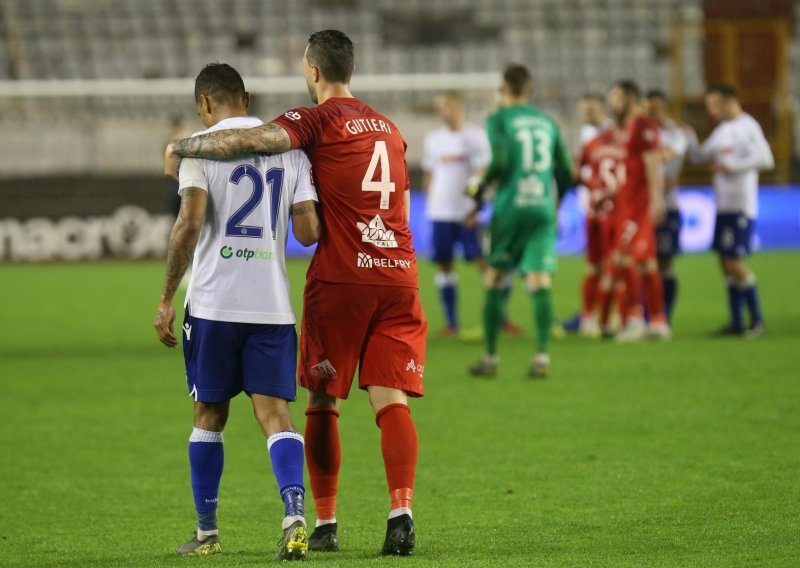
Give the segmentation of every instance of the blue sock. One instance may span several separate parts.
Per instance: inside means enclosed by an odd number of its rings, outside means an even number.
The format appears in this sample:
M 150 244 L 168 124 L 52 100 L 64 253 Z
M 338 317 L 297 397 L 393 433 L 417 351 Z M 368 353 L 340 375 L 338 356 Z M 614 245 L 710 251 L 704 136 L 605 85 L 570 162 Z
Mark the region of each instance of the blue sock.
M 763 321 L 757 289 L 755 277 L 752 273 L 748 275 L 747 281 L 741 289 L 741 293 L 746 304 L 751 317 L 751 325 L 759 324 L 763 322 Z
M 304 517 L 304 481 L 303 477 L 304 457 L 304 448 L 303 437 L 295 431 L 281 431 L 269 437 L 267 443 L 273 469 L 285 508 L 285 517 Z
M 217 514 L 218 496 L 224 461 L 223 436 L 221 432 L 206 431 L 198 428 L 194 428 L 190 437 L 189 450 L 192 489 L 198 518 L 198 528 L 202 531 L 211 531 L 217 529 Z
M 733 328 L 739 330 L 743 329 L 742 306 L 744 298 L 741 290 L 733 278 L 729 278 L 727 281 L 728 297 L 730 316 L 730 323 Z
M 458 326 L 457 309 L 457 275 L 452 272 L 449 273 L 439 272 L 436 275 L 436 284 L 439 290 L 445 313 L 448 326 L 456 328 Z
M 678 289 L 678 283 L 675 273 L 671 270 L 670 270 L 662 274 L 664 298 L 664 307 L 668 322 L 671 322 L 673 309 L 677 295 Z

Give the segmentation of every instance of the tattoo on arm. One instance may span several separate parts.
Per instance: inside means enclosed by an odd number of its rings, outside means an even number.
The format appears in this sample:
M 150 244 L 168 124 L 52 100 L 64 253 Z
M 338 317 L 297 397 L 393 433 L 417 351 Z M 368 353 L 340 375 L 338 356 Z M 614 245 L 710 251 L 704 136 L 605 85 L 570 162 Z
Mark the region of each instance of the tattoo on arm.
M 172 142 L 172 150 L 181 157 L 193 157 L 211 159 L 226 159 L 261 152 L 284 152 L 291 149 L 291 141 L 287 132 L 279 124 L 269 123 L 252 128 L 221 130 Z
M 162 298 L 171 301 L 190 263 L 200 234 L 201 224 L 191 218 L 192 209 L 197 207 L 196 200 L 200 198 L 205 198 L 205 192 L 197 188 L 185 188 L 183 192 L 180 212 L 171 232 L 168 247 L 166 268 Z
M 300 203 L 298 204 L 294 204 L 291 211 L 293 217 L 297 217 L 309 214 L 315 211 L 315 205 L 312 203 Z

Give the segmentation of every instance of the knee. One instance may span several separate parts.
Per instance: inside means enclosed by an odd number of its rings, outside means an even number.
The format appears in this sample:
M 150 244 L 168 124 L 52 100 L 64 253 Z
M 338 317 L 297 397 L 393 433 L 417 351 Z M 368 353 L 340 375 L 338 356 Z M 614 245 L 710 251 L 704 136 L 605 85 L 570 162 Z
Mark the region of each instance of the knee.
M 222 432 L 226 424 L 228 416 L 228 403 L 218 404 L 212 404 L 196 402 L 194 416 L 194 427 L 207 431 Z
M 338 399 L 324 392 L 313 391 L 309 390 L 308 393 L 308 408 L 323 409 L 338 409 L 339 403 Z
M 368 389 L 370 403 L 373 409 L 376 414 L 383 408 L 392 404 L 407 404 L 407 396 L 405 392 L 398 389 L 383 387 L 374 387 L 370 386 Z
M 527 277 L 527 286 L 529 291 L 534 292 L 540 289 L 548 289 L 551 287 L 552 281 L 551 277 L 549 273 L 529 273 Z

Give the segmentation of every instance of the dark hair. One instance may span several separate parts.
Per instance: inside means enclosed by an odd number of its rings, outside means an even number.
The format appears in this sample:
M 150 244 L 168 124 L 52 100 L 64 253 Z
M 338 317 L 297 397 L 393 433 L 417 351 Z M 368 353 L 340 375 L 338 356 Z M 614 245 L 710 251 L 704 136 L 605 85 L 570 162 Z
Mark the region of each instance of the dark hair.
M 201 95 L 211 96 L 216 99 L 223 99 L 229 102 L 237 102 L 243 98 L 245 93 L 244 83 L 241 76 L 234 68 L 226 63 L 208 63 L 198 75 L 195 81 L 195 99 L 199 100 Z
M 309 62 L 318 67 L 322 75 L 330 82 L 348 83 L 354 69 L 354 47 L 352 42 L 344 32 L 336 30 L 324 30 L 310 34 L 308 42 L 307 57 Z
M 605 98 L 600 93 L 594 92 L 585 92 L 580 98 L 580 100 L 587 101 L 595 101 L 605 104 Z
M 717 94 L 721 96 L 726 99 L 734 99 L 738 100 L 739 96 L 738 92 L 735 87 L 729 84 L 721 83 L 710 86 L 706 91 L 706 94 Z
M 616 82 L 613 86 L 620 89 L 627 95 L 631 95 L 637 98 L 641 98 L 641 90 L 639 86 L 635 81 L 628 79 L 624 79 Z
M 513 96 L 519 96 L 524 94 L 525 89 L 531 85 L 532 81 L 532 77 L 530 72 L 527 67 L 521 64 L 512 63 L 506 66 L 503 75 L 503 79 Z
M 646 99 L 657 99 L 665 102 L 667 101 L 667 97 L 664 91 L 660 89 L 650 89 L 646 94 Z

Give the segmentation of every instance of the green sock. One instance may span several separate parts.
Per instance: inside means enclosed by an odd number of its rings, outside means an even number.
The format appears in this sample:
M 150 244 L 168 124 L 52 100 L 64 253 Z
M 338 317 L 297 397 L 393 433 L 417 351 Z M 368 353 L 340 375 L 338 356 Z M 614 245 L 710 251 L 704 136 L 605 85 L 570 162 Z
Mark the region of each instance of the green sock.
M 548 288 L 541 288 L 531 293 L 533 302 L 534 312 L 534 322 L 536 331 L 537 347 L 537 353 L 547 353 L 547 350 L 552 328 L 553 316 L 553 307 L 551 290 Z
M 503 319 L 504 307 L 505 301 L 503 289 L 491 288 L 486 291 L 483 320 L 484 326 L 484 331 L 487 353 L 491 355 L 496 354 L 497 348 L 497 343 Z

